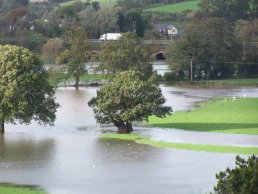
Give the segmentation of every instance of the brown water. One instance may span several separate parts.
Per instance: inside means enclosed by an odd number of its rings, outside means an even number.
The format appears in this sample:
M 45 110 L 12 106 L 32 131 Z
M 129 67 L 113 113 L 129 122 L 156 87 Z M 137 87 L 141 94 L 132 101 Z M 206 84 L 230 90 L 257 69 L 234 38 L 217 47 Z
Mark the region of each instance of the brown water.
M 234 154 L 220 154 L 201 152 L 196 152 L 172 149 L 161 149 L 126 141 L 99 139 L 96 134 L 101 133 L 101 128 L 96 123 L 93 112 L 87 105 L 87 101 L 95 95 L 96 88 L 82 88 L 78 90 L 71 88 L 58 88 L 56 94 L 57 100 L 62 106 L 57 113 L 57 119 L 54 127 L 43 127 L 33 123 L 27 126 L 15 125 L 6 125 L 6 135 L 0 139 L 0 182 L 7 182 L 19 184 L 38 185 L 54 194 L 83 194 L 108 193 L 112 194 L 131 193 L 206 193 L 212 190 L 215 181 L 215 173 L 226 168 L 234 165 Z M 187 89 L 171 87 L 163 87 L 163 92 L 168 100 L 167 104 L 172 105 L 175 111 L 191 108 L 195 103 L 217 95 L 251 96 L 258 97 L 258 89 L 221 90 L 199 89 Z M 163 132 L 157 132 L 157 138 Z

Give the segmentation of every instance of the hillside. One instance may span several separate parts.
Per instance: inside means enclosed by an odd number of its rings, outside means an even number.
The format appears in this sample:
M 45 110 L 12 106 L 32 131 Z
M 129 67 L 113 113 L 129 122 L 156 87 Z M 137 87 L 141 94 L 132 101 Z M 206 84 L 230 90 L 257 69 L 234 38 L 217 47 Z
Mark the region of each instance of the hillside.
M 194 1 L 189 1 L 172 4 L 166 5 L 143 10 L 146 12 L 160 12 L 171 13 L 180 12 L 188 10 L 197 10 L 199 9 L 198 5 L 200 2 L 200 0 L 192 0 Z

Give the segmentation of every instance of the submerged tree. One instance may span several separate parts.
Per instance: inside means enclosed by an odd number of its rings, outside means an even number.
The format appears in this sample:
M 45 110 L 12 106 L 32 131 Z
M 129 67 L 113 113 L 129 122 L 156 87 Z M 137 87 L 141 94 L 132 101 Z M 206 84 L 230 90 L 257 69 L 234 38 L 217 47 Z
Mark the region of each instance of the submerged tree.
M 59 105 L 55 102 L 54 91 L 48 80 L 48 74 L 44 67 L 42 62 L 36 55 L 32 54 L 29 50 L 22 47 L 7 45 L 5 46 L 0 46 L 0 133 L 4 133 L 4 124 L 7 123 L 17 123 L 15 122 L 29 124 L 31 120 L 35 120 L 42 124 L 48 124 L 52 125 L 56 117 L 55 112 Z
M 75 27 L 66 33 L 66 39 L 70 45 L 70 48 L 66 50 L 59 55 L 56 60 L 56 63 L 67 62 L 66 64 L 66 68 L 68 75 L 75 77 L 75 87 L 78 88 L 79 86 L 79 82 L 80 78 L 84 73 L 85 75 L 85 63 L 89 61 L 90 57 L 90 50 L 91 46 L 88 40 L 85 32 L 83 28 L 81 27 Z
M 97 97 L 92 98 L 88 104 L 93 108 L 97 121 L 101 124 L 106 124 L 113 123 L 118 129 L 118 133 L 129 133 L 133 131 L 132 124 L 133 121 L 148 121 L 148 116 L 155 115 L 159 117 L 164 117 L 172 112 L 171 107 L 166 106 L 162 105 L 165 103 L 165 99 L 162 95 L 161 90 L 157 85 L 155 79 L 153 77 L 146 81 L 145 77 L 141 73 L 134 71 L 125 71 L 117 74 L 113 77 L 111 81 L 103 86 L 97 93 Z

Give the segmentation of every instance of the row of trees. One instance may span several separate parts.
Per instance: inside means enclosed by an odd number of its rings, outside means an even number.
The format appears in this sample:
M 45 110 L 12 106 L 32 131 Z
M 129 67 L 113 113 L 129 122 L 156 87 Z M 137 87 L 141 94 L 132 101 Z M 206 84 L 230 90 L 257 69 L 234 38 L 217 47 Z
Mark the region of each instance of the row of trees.
M 171 70 L 179 75 L 184 74 L 187 79 L 190 79 L 190 73 L 192 70 L 192 75 L 194 79 L 209 79 L 230 78 L 234 76 L 250 76 L 258 74 L 258 51 L 257 21 L 256 14 L 257 1 L 239 1 L 235 0 L 229 1 L 211 1 L 201 0 L 201 11 L 196 12 L 191 23 L 189 24 L 181 38 L 168 47 L 167 53 Z M 190 65 L 192 62 L 192 69 Z

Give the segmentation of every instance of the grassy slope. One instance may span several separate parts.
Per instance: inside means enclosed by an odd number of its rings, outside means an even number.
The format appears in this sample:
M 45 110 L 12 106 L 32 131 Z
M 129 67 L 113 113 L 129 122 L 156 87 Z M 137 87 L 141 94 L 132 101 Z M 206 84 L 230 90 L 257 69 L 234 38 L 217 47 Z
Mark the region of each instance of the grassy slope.
M 173 4 L 166 5 L 152 8 L 148 9 L 146 9 L 143 11 L 150 12 L 164 12 L 168 13 L 181 12 L 187 10 L 197 10 L 199 9 L 198 5 L 200 2 L 200 0 L 192 0 L 194 1 L 189 1 Z
M 226 133 L 247 134 L 254 135 L 258 135 L 258 98 L 237 98 L 235 101 L 231 98 L 221 98 L 221 99 L 209 102 L 203 104 L 199 107 L 189 112 L 179 112 L 165 118 L 150 117 L 149 122 L 150 125 L 155 127 L 174 128 L 196 131 L 219 132 Z
M 197 144 L 177 143 L 150 140 L 148 137 L 142 136 L 135 134 L 102 134 L 99 136 L 103 138 L 116 139 L 127 140 L 134 141 L 137 143 L 141 144 L 150 145 L 161 148 L 167 148 L 180 149 L 196 151 L 202 151 L 218 153 L 227 153 L 242 154 L 246 154 L 250 155 L 254 154 L 258 155 L 258 148 L 256 147 L 249 147 L 229 146 L 209 145 L 201 144 Z

